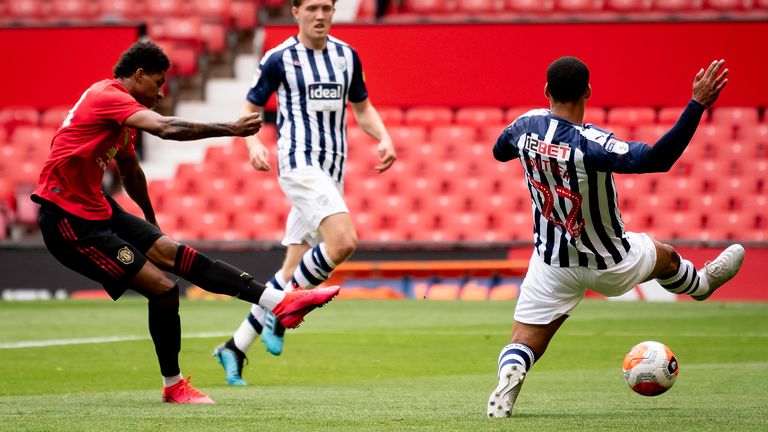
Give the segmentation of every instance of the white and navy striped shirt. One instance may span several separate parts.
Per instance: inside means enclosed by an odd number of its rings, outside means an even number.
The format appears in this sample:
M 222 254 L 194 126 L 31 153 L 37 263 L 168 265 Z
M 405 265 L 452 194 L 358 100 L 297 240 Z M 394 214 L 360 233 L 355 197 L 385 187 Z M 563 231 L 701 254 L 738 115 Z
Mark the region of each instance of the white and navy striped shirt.
M 537 109 L 522 115 L 503 131 L 493 150 L 495 158 L 503 162 L 519 158 L 523 166 L 532 200 L 535 248 L 544 262 L 554 267 L 572 267 L 579 266 L 597 269 L 605 269 L 621 261 L 630 249 L 617 203 L 617 193 L 612 173 L 638 172 L 637 162 L 650 147 L 643 143 L 622 141 L 609 132 L 589 124 L 577 125 L 555 116 L 547 109 Z
M 246 100 L 258 106 L 264 106 L 273 92 L 277 92 L 278 113 L 277 118 L 278 136 L 278 167 L 280 172 L 287 172 L 300 167 L 311 166 L 318 167 L 340 183 L 343 178 L 345 160 L 347 156 L 346 123 L 346 102 L 362 102 L 369 96 L 363 79 L 362 66 L 356 51 L 347 44 L 328 35 L 326 48 L 322 50 L 313 50 L 303 45 L 296 36 L 292 36 L 278 46 L 266 53 L 260 63 L 256 81 L 249 91 Z

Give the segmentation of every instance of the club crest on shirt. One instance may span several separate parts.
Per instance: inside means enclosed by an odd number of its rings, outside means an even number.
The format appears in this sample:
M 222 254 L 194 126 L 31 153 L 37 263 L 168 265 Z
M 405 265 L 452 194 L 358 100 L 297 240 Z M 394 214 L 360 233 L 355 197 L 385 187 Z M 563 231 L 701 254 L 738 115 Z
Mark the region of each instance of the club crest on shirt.
M 125 246 L 118 251 L 117 258 L 118 260 L 127 265 L 133 263 L 134 259 L 134 255 L 132 251 L 126 246 Z
M 334 64 L 335 68 L 342 72 L 346 70 L 347 66 L 346 60 L 344 58 L 340 58 L 336 60 L 335 60 Z
M 614 138 L 611 138 L 605 145 L 604 150 L 621 155 L 628 153 L 629 147 L 627 143 Z

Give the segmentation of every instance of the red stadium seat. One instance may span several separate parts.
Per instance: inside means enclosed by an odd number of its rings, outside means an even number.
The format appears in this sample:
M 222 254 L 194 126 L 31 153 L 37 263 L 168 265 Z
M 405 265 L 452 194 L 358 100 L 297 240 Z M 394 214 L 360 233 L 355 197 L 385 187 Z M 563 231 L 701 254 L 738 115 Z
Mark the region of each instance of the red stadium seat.
M 440 146 L 447 146 L 453 144 L 465 144 L 475 142 L 476 132 L 476 128 L 468 126 L 451 125 L 449 126 L 437 126 L 432 129 L 429 135 L 429 141 Z
M 500 12 L 505 10 L 505 0 L 457 0 L 457 11 L 471 14 L 486 13 Z
M 198 15 L 207 19 L 215 18 L 222 23 L 228 26 L 231 20 L 232 12 L 232 0 L 192 0 L 192 10 L 194 15 Z
M 20 125 L 37 125 L 39 121 L 39 114 L 36 108 L 28 106 L 11 106 L 0 109 L 0 127 L 4 127 L 8 134 L 12 134 L 13 130 Z
M 504 124 L 504 113 L 502 109 L 494 107 L 468 107 L 458 109 L 456 113 L 456 124 L 463 126 L 475 126 L 479 127 L 494 126 L 500 126 Z
M 503 123 L 510 124 L 516 120 L 520 116 L 526 113 L 531 110 L 545 108 L 542 106 L 519 106 L 510 108 L 505 111 L 505 119 Z
M 561 11 L 574 12 L 597 12 L 603 10 L 604 0 L 557 0 L 556 8 Z
M 45 110 L 40 117 L 40 125 L 44 127 L 58 129 L 62 124 L 69 112 L 72 107 L 70 106 L 58 106 L 56 107 L 52 107 Z
M 684 109 L 683 107 L 664 107 L 659 110 L 658 117 L 658 123 L 662 125 L 666 125 L 668 127 L 677 122 Z M 706 112 L 702 119 L 703 122 L 706 118 Z
M 9 15 L 12 19 L 25 21 L 28 20 L 34 20 L 42 18 L 45 14 L 45 3 L 39 0 L 8 0 L 7 6 Z
M 455 2 L 448 0 L 406 0 L 404 4 L 404 12 L 412 12 L 420 14 L 441 14 L 455 10 Z
M 590 123 L 602 127 L 606 120 L 606 112 L 604 108 L 600 107 L 594 107 L 588 106 L 585 108 L 584 123 Z
M 706 0 L 706 6 L 711 9 L 726 11 L 747 10 L 751 9 L 752 5 L 752 0 Z
M 234 25 L 237 30 L 251 30 L 255 29 L 258 23 L 258 7 L 259 3 L 258 0 L 232 0 L 231 7 L 231 13 L 234 20 Z
M 507 0 L 509 9 L 517 12 L 530 13 L 542 13 L 551 12 L 554 8 L 554 0 Z
M 730 211 L 732 207 L 730 198 L 722 194 L 701 194 L 687 197 L 685 204 L 686 208 L 689 213 L 698 214 L 704 216 L 708 214 Z
M 229 47 L 228 34 L 228 27 L 224 22 L 204 20 L 201 24 L 200 31 L 206 47 L 207 51 L 213 53 L 219 53 L 219 54 L 228 52 Z
M 653 124 L 655 122 L 656 114 L 652 108 L 634 107 L 620 107 L 611 109 L 608 111 L 607 120 L 608 123 L 631 127 L 636 126 Z
M 668 125 L 660 124 L 646 124 L 635 128 L 632 140 L 647 143 L 652 145 L 660 139 L 670 128 Z
M 745 125 L 745 127 L 739 129 L 737 133 L 739 139 L 743 140 L 744 142 L 758 144 L 768 144 L 768 124 L 753 124 L 751 125 Z
M 147 2 L 147 13 L 150 18 L 172 16 L 177 16 L 184 13 L 189 8 L 183 0 L 155 0 Z
M 448 239 L 456 241 L 480 241 L 481 239 L 474 233 L 478 231 L 484 231 L 488 229 L 488 217 L 483 214 L 479 214 L 462 212 L 456 213 L 447 213 L 440 216 L 441 226 Z
M 405 113 L 405 124 L 411 126 L 433 127 L 438 126 L 451 125 L 453 121 L 453 113 L 450 108 L 444 107 L 421 106 L 408 109 Z
M 399 126 L 403 124 L 404 113 L 402 109 L 398 107 L 376 107 L 377 111 L 382 120 L 387 127 L 395 126 Z M 347 118 L 352 119 L 355 117 L 353 116 Z
M 688 11 L 701 9 L 702 5 L 702 0 L 654 0 L 653 5 L 653 9 L 657 10 L 666 11 Z
M 199 65 L 198 61 L 199 55 L 198 49 L 194 47 L 168 40 L 156 40 L 157 44 L 162 48 L 169 58 L 171 62 L 171 66 L 170 75 L 177 75 L 181 77 L 191 77 L 197 75 L 199 69 Z
M 727 125 L 737 127 L 744 127 L 751 126 L 758 123 L 758 110 L 754 107 L 720 107 L 714 109 L 712 113 L 711 122 L 714 124 Z
M 610 10 L 625 12 L 630 12 L 647 11 L 652 8 L 652 0 L 606 0 L 606 4 L 605 7 Z
M 147 17 L 146 16 L 146 2 L 134 0 L 100 0 L 101 18 L 106 21 L 121 21 Z
M 89 0 L 54 0 L 52 6 L 52 11 L 55 15 L 57 20 L 78 20 L 87 21 L 94 20 L 99 14 L 100 4 Z
M 616 137 L 622 140 L 627 141 L 632 140 L 631 128 L 623 125 L 606 124 L 604 125 L 596 125 L 599 127 L 612 133 Z

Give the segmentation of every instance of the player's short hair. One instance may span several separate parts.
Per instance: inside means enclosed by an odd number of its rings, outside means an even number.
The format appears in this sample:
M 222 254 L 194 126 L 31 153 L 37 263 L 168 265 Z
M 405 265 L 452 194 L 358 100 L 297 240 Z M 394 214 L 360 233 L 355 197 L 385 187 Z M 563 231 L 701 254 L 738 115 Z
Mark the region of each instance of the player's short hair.
M 292 7 L 296 7 L 297 8 L 299 7 L 303 4 L 304 0 L 291 0 L 291 3 Z M 334 7 L 337 1 L 338 0 L 332 0 Z
M 547 69 L 546 75 L 549 93 L 553 99 L 559 102 L 576 102 L 584 95 L 587 90 L 589 82 L 589 70 L 586 64 L 576 57 L 566 56 L 558 59 L 551 63 Z
M 143 69 L 146 73 L 152 74 L 164 72 L 168 70 L 170 66 L 170 62 L 168 57 L 159 46 L 150 41 L 138 41 L 122 53 L 121 57 L 115 65 L 113 69 L 114 78 L 124 78 L 129 77 L 135 73 L 139 68 Z

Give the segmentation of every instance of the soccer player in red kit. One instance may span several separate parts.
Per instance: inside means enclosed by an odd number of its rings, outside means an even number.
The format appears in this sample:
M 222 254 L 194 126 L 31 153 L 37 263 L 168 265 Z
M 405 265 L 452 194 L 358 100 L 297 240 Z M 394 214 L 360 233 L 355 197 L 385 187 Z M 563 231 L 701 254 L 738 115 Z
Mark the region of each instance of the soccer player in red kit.
M 136 130 L 142 130 L 166 139 L 191 140 L 217 136 L 248 136 L 257 132 L 263 123 L 258 114 L 246 115 L 231 123 L 205 123 L 164 116 L 150 110 L 163 96 L 161 89 L 170 63 L 165 53 L 153 42 L 143 41 L 134 44 L 122 54 L 114 69 L 114 78 L 99 81 L 86 90 L 68 114 L 52 141 L 50 153 L 31 199 L 40 205 L 39 223 L 47 248 L 62 264 L 102 284 L 111 297 L 116 300 L 129 288 L 148 298 L 149 330 L 156 350 L 164 385 L 162 394 L 164 402 L 177 403 L 210 404 L 212 400 L 189 384 L 181 375 L 178 358 L 181 338 L 178 285 L 163 272 L 172 272 L 211 292 L 229 295 L 271 310 L 285 327 L 296 327 L 311 310 L 326 303 L 338 294 L 338 287 L 320 290 L 284 292 L 259 284 L 247 273 L 219 260 L 212 260 L 190 247 L 171 240 L 160 231 L 148 194 L 146 180 L 135 153 L 134 144 Z M 104 172 L 112 160 L 116 161 L 125 190 L 143 211 L 145 220 L 127 213 L 110 196 L 105 196 L 101 189 Z

